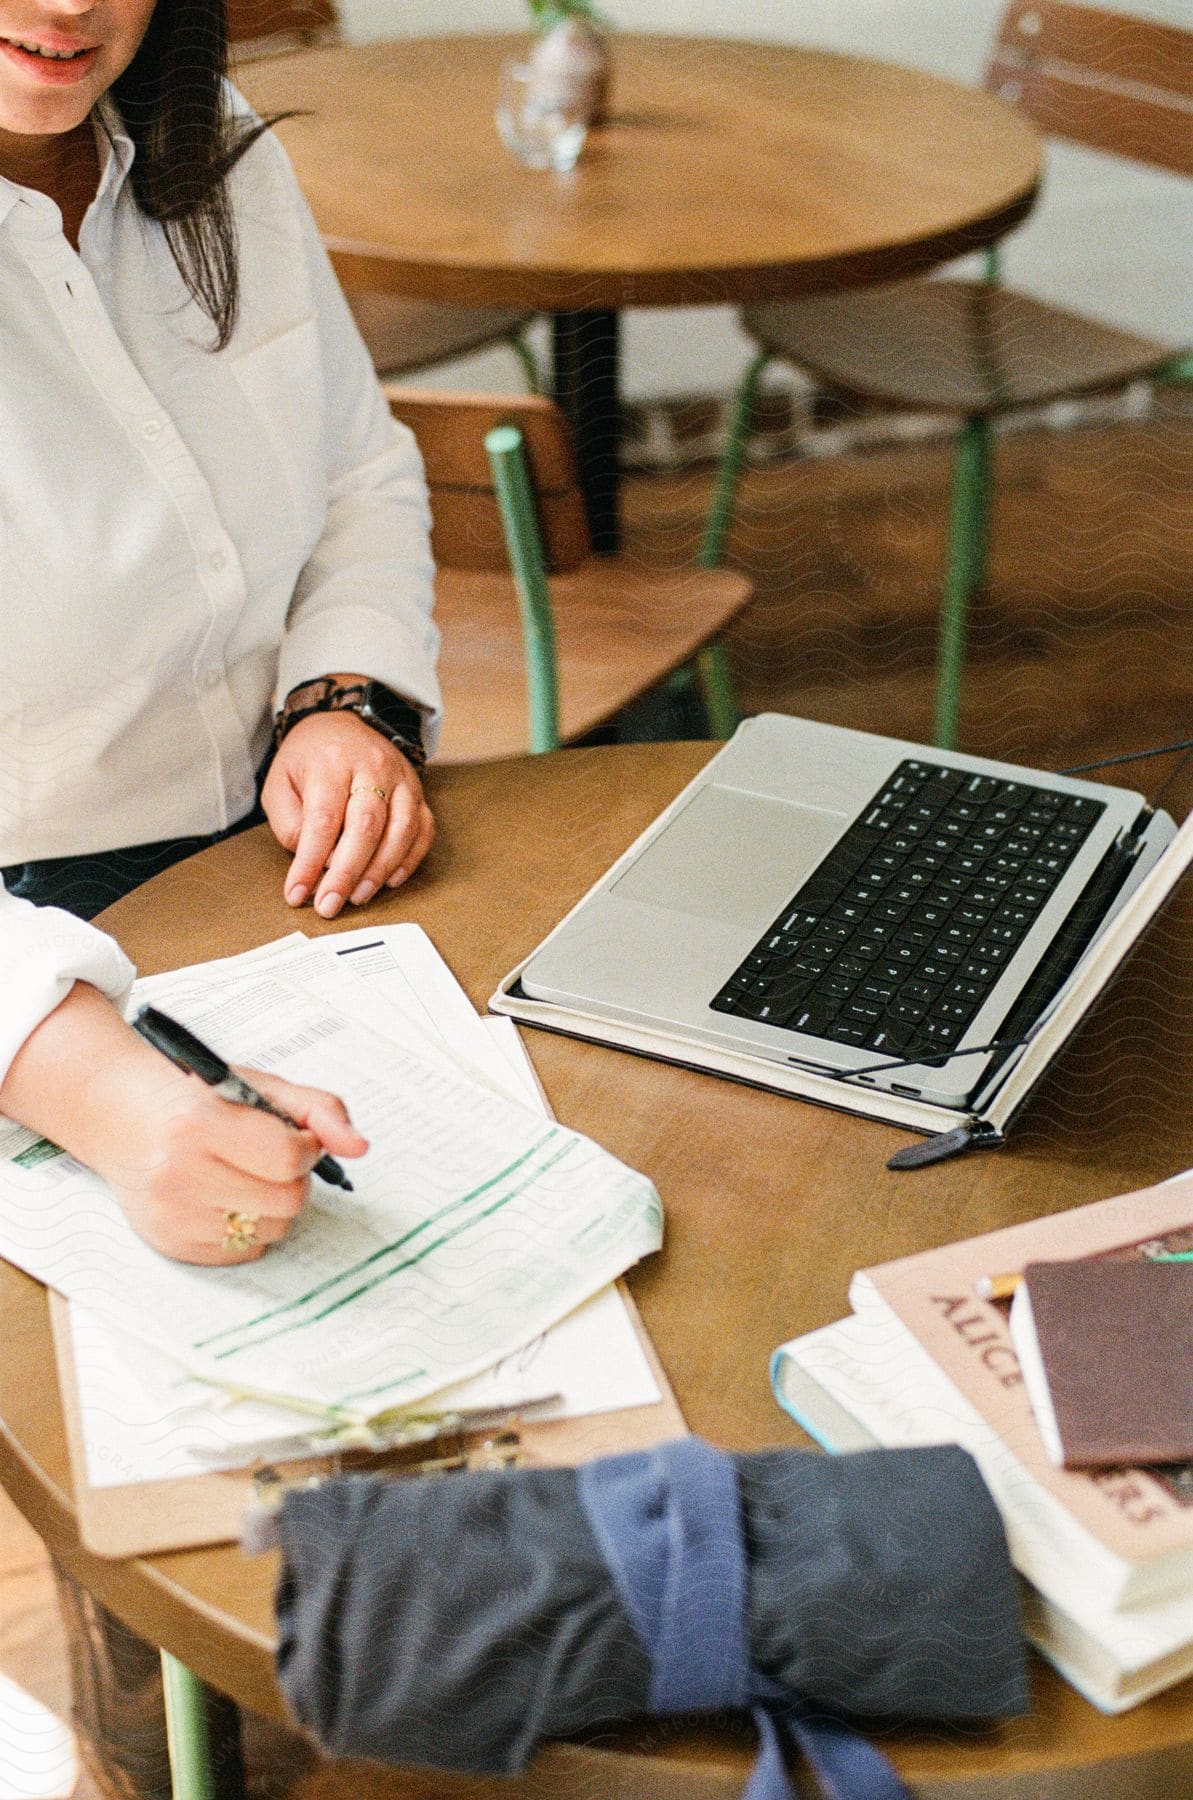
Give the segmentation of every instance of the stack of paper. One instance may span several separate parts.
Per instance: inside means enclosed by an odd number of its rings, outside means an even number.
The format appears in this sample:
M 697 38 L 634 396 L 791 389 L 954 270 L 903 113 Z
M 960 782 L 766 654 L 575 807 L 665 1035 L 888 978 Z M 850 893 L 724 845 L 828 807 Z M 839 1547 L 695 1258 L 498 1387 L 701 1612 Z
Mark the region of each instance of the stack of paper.
M 301 1425 L 290 1407 L 220 1401 L 229 1389 L 365 1414 L 408 1403 L 512 1405 L 532 1394 L 560 1393 L 563 1413 L 648 1404 L 660 1396 L 612 1279 L 661 1244 L 662 1213 L 652 1185 L 585 1138 L 550 1121 L 511 1026 L 479 1019 L 420 929 L 399 925 L 308 941 L 300 933 L 247 955 L 144 980 L 133 995 L 178 1017 L 229 1059 L 339 1092 L 372 1147 L 351 1169 L 352 1195 L 313 1181 L 311 1202 L 287 1241 L 257 1262 L 230 1269 L 191 1268 L 159 1256 L 134 1235 L 105 1185 L 64 1154 L 14 1127 L 0 1139 L 0 1253 L 69 1296 L 89 1477 L 98 1484 L 193 1473 L 196 1453 Z

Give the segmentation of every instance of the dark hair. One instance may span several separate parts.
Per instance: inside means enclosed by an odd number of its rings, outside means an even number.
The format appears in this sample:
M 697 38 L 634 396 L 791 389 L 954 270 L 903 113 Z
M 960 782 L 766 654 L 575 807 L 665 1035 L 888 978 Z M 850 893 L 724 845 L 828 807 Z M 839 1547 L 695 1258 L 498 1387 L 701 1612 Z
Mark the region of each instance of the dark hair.
M 224 82 L 228 60 L 225 0 L 158 0 L 141 46 L 111 92 L 136 151 L 130 173 L 133 195 L 142 212 L 162 226 L 171 254 L 188 291 L 217 328 L 214 349 L 223 349 L 232 335 L 237 314 L 238 278 L 235 223 L 226 188 L 226 175 L 253 142 L 283 114 L 261 122 L 240 121 L 230 112 Z

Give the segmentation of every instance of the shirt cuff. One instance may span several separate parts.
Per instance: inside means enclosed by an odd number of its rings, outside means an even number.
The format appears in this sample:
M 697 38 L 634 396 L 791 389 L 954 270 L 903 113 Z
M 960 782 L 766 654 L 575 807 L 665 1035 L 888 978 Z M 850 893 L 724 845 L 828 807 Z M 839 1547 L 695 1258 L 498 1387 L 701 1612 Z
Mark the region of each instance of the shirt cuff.
M 34 905 L 7 893 L 0 882 L 0 993 L 5 997 L 0 1014 L 0 1083 L 29 1035 L 64 1000 L 76 980 L 84 980 L 104 994 L 122 1011 L 127 1002 L 136 972 L 133 964 L 112 938 L 62 909 Z
M 300 683 L 340 670 L 357 672 L 385 685 L 422 710 L 424 717 L 424 743 L 429 757 L 438 742 L 441 719 L 441 697 L 434 664 L 439 634 L 431 621 L 422 615 L 410 623 L 359 604 L 300 618 L 289 627 L 281 650 L 275 707 Z

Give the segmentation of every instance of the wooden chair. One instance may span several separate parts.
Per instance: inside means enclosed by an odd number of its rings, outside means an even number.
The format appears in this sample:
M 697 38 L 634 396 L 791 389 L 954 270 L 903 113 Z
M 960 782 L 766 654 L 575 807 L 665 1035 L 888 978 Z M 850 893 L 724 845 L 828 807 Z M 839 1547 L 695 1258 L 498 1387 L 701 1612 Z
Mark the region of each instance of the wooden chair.
M 451 305 L 419 301 L 362 289 L 345 294 L 378 373 L 394 378 L 492 344 L 503 343 L 516 355 L 531 391 L 538 391 L 542 381 L 535 359 L 522 334 L 534 314 L 512 309 Z M 341 32 L 334 0 L 228 0 L 227 14 L 229 39 L 235 64 L 300 48 L 338 41 Z
M 840 395 L 909 409 L 956 414 L 961 422 L 954 469 L 947 561 L 939 631 L 934 743 L 955 748 L 969 600 L 984 582 L 988 526 L 991 423 L 1001 415 L 1057 399 L 1112 390 L 1143 377 L 1193 379 L 1193 358 L 1170 346 L 1115 329 L 998 286 L 996 254 L 988 258 L 985 281 L 922 279 L 879 289 L 748 307 L 740 316 L 759 346 L 738 391 L 730 443 L 722 459 L 701 557 L 712 566 L 720 557 L 762 371 L 775 356 L 797 364 Z M 1065 0 L 1010 0 L 987 74 L 987 84 L 1047 132 L 1181 174 L 1193 175 L 1193 32 Z
M 391 411 L 417 435 L 430 484 L 437 565 L 436 615 L 443 639 L 440 663 L 447 715 L 439 760 L 474 761 L 544 750 L 583 737 L 679 670 L 695 663 L 703 686 L 711 733 L 727 736 L 736 723 L 718 636 L 752 597 L 749 581 L 734 573 L 693 568 L 662 572 L 641 567 L 629 556 L 610 558 L 593 555 L 566 424 L 558 408 L 544 397 L 458 395 L 387 386 Z

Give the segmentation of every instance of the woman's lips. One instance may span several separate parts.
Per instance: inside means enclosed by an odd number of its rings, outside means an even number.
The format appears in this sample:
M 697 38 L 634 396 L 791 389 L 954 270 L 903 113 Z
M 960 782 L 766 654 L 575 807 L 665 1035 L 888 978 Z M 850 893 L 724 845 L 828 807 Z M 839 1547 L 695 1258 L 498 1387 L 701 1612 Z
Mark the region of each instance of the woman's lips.
M 66 59 L 39 55 L 24 49 L 10 40 L 0 39 L 0 52 L 12 64 L 44 85 L 72 85 L 83 79 L 92 67 L 99 53 L 99 46 L 90 47 Z

